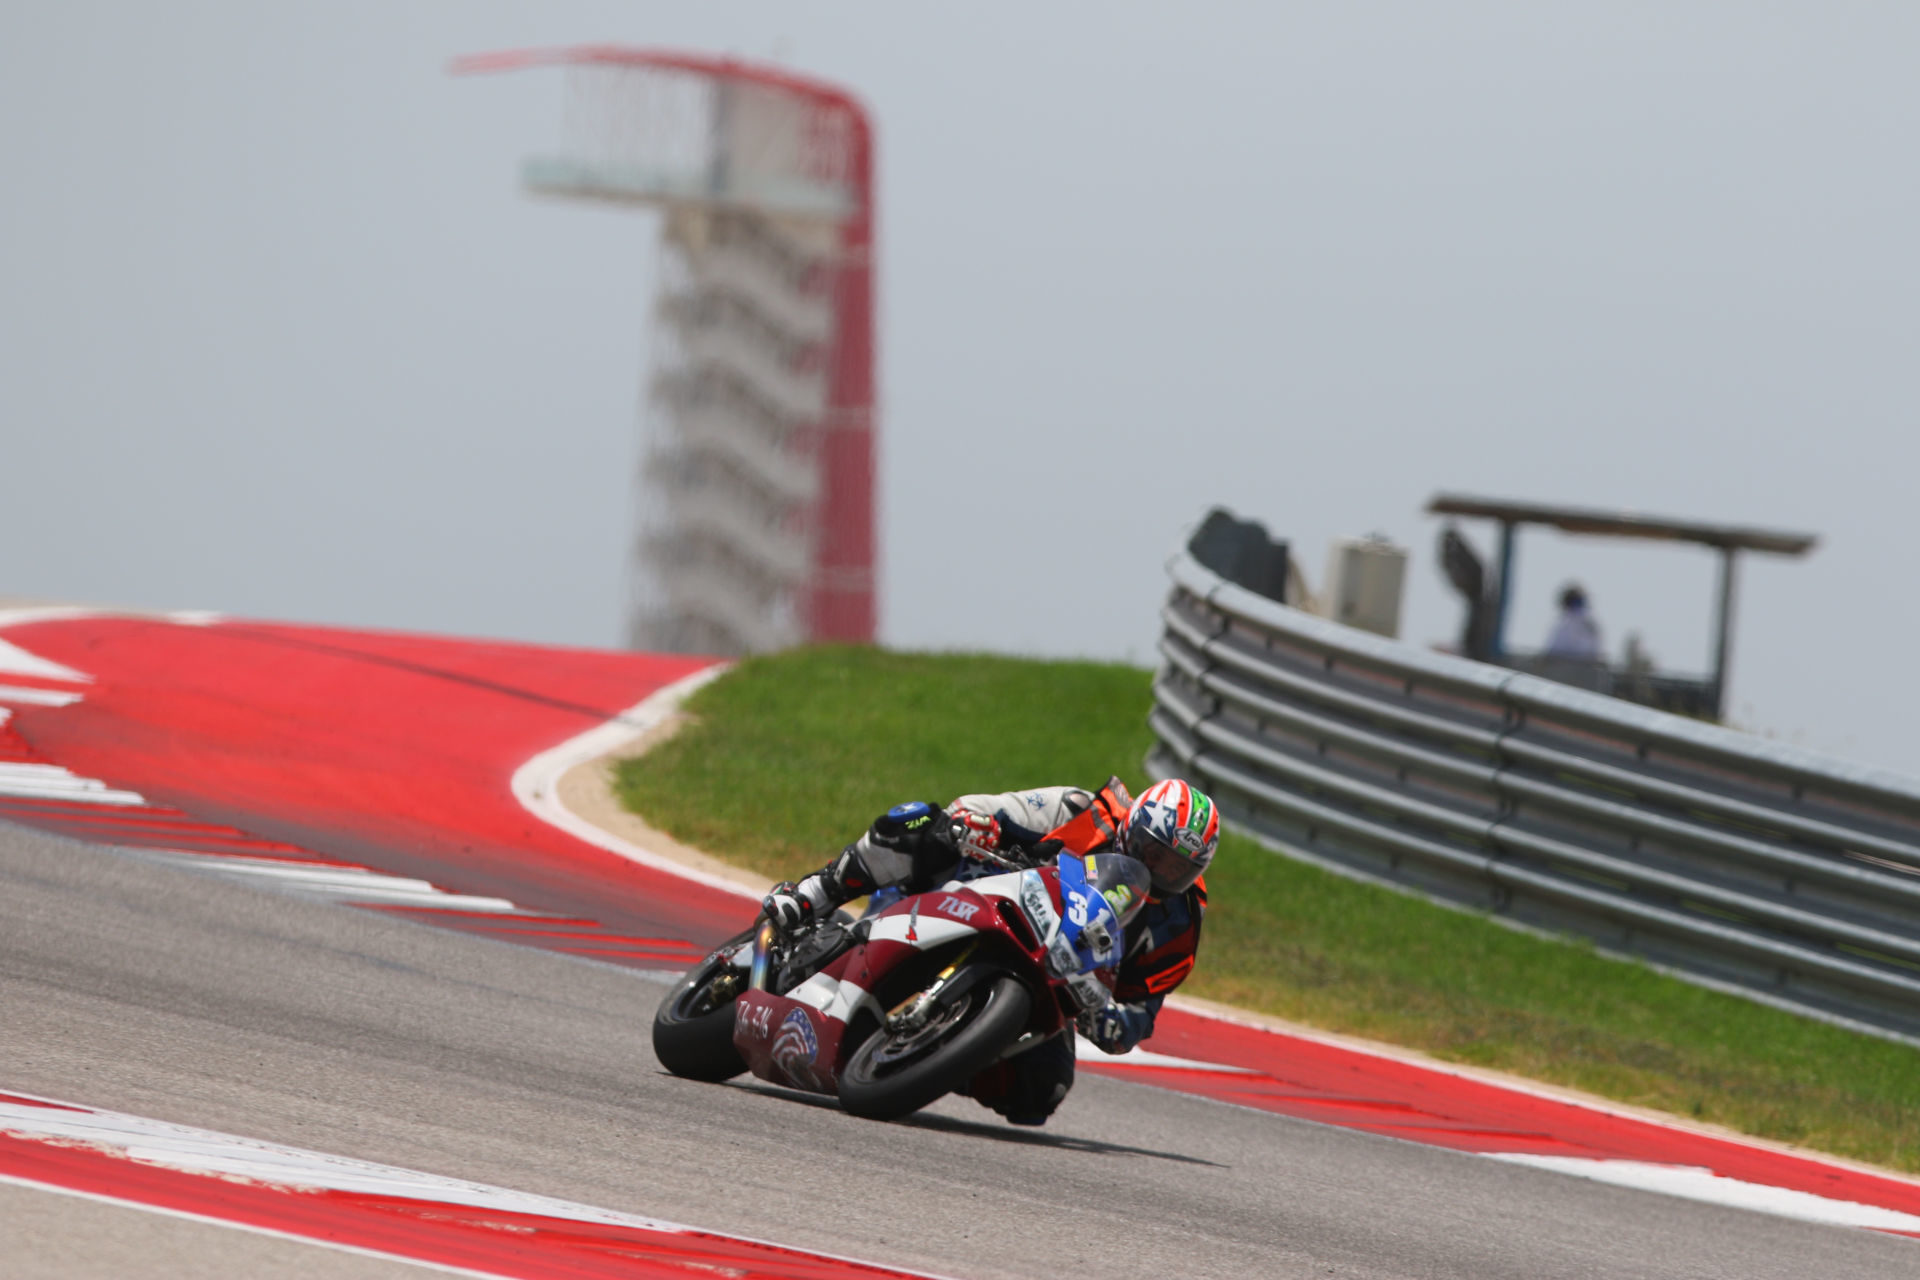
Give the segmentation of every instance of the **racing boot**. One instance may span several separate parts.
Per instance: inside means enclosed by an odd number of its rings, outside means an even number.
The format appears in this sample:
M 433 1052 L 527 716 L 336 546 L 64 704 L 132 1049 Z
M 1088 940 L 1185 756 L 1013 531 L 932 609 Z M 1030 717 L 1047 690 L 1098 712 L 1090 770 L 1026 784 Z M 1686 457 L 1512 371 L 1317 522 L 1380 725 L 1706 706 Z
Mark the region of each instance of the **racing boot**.
M 763 901 L 763 912 L 778 930 L 788 935 L 827 915 L 847 901 L 884 887 L 934 881 L 934 877 L 958 860 L 958 852 L 951 821 L 942 808 L 925 802 L 913 802 L 892 808 L 875 820 L 864 835 L 844 849 L 830 864 L 798 881 L 776 885 Z

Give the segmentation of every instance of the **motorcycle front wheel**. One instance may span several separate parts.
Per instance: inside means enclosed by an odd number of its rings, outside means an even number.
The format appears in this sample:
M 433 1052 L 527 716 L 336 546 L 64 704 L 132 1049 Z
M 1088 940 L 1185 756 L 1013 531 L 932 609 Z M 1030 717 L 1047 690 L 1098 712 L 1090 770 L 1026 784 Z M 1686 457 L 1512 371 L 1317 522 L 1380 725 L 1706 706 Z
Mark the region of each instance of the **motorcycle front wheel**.
M 1022 1034 L 1028 1019 L 1032 1001 L 1026 986 L 1009 974 L 981 981 L 919 1029 L 909 1033 L 890 1034 L 880 1027 L 854 1051 L 839 1079 L 839 1099 L 847 1112 L 867 1119 L 891 1120 L 918 1110 L 961 1085 L 992 1062 Z
M 727 1080 L 746 1071 L 746 1064 L 733 1043 L 735 1000 L 747 987 L 746 969 L 732 964 L 732 958 L 743 944 L 751 942 L 757 933 L 757 925 L 723 943 L 716 951 L 681 977 L 657 1008 L 652 1029 L 653 1048 L 662 1066 L 676 1076 L 711 1082 Z

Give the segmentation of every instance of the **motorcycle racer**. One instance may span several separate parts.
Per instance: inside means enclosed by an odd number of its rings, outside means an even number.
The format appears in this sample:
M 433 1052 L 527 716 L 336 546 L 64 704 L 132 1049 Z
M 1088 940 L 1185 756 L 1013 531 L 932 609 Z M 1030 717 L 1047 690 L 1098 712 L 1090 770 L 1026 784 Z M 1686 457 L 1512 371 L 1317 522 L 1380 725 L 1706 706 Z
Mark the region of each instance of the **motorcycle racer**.
M 1151 1035 L 1163 1000 L 1193 969 L 1206 902 L 1203 874 L 1218 847 L 1219 817 L 1212 800 L 1182 780 L 1163 781 L 1133 800 L 1117 777 L 1097 791 L 1060 785 L 1011 793 L 962 795 L 944 808 L 916 801 L 890 809 L 830 864 L 796 883 L 778 884 L 763 901 L 763 912 L 776 928 L 791 933 L 861 894 L 875 895 L 870 911 L 899 896 L 1051 860 L 1057 853 L 1122 852 L 1140 860 L 1150 870 L 1153 894 L 1128 928 L 1113 995 L 1108 1005 L 1080 1017 L 1079 1030 L 1107 1054 L 1123 1053 Z M 1068 1093 L 1075 1073 L 1072 1037 L 1061 1035 L 1002 1061 L 976 1076 L 967 1092 L 1015 1124 L 1042 1125 Z

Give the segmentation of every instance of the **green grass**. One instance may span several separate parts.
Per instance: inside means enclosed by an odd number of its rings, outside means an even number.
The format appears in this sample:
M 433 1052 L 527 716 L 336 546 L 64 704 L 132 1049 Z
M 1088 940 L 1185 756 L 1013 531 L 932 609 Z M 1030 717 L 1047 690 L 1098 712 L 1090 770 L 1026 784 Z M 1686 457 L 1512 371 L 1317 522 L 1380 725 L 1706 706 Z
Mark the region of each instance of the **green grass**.
M 1574 943 L 1548 941 L 1282 858 L 1229 834 L 1208 878 L 1212 898 L 1198 968 L 1182 991 L 1348 1033 L 1360 1034 L 1888 1166 L 1920 1173 L 1920 1051 L 1698 988 Z M 625 803 L 680 839 L 776 878 L 796 877 L 823 864 L 883 809 L 902 800 L 1066 782 L 1096 785 L 1115 772 L 1137 789 L 1147 746 L 1148 673 L 1123 666 L 824 648 L 750 660 L 693 699 L 694 724 L 667 745 L 622 767 L 617 783 Z
M 1143 720 L 1144 673 L 1134 668 L 1086 663 L 1041 663 L 989 656 L 920 656 L 865 649 L 818 648 L 750 660 L 699 693 L 688 707 L 699 720 L 662 748 L 623 766 L 617 784 L 627 804 L 679 839 L 774 878 L 793 878 L 822 866 L 884 809 L 911 798 L 943 803 L 964 792 L 997 791 L 1089 778 L 1095 786 L 1117 771 L 1134 786 L 1151 739 Z

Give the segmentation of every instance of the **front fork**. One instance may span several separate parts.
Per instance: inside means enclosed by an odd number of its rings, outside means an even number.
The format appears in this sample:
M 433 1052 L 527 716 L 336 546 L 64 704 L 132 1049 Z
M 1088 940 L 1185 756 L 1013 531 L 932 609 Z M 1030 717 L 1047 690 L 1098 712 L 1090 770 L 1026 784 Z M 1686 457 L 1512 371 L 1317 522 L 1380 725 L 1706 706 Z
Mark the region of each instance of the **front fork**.
M 978 938 L 971 942 L 944 968 L 940 971 L 929 985 L 910 996 L 888 1012 L 883 1022 L 884 1031 L 890 1036 L 912 1035 L 921 1029 L 938 1006 L 939 999 L 946 990 L 954 975 L 972 955 L 978 945 Z

